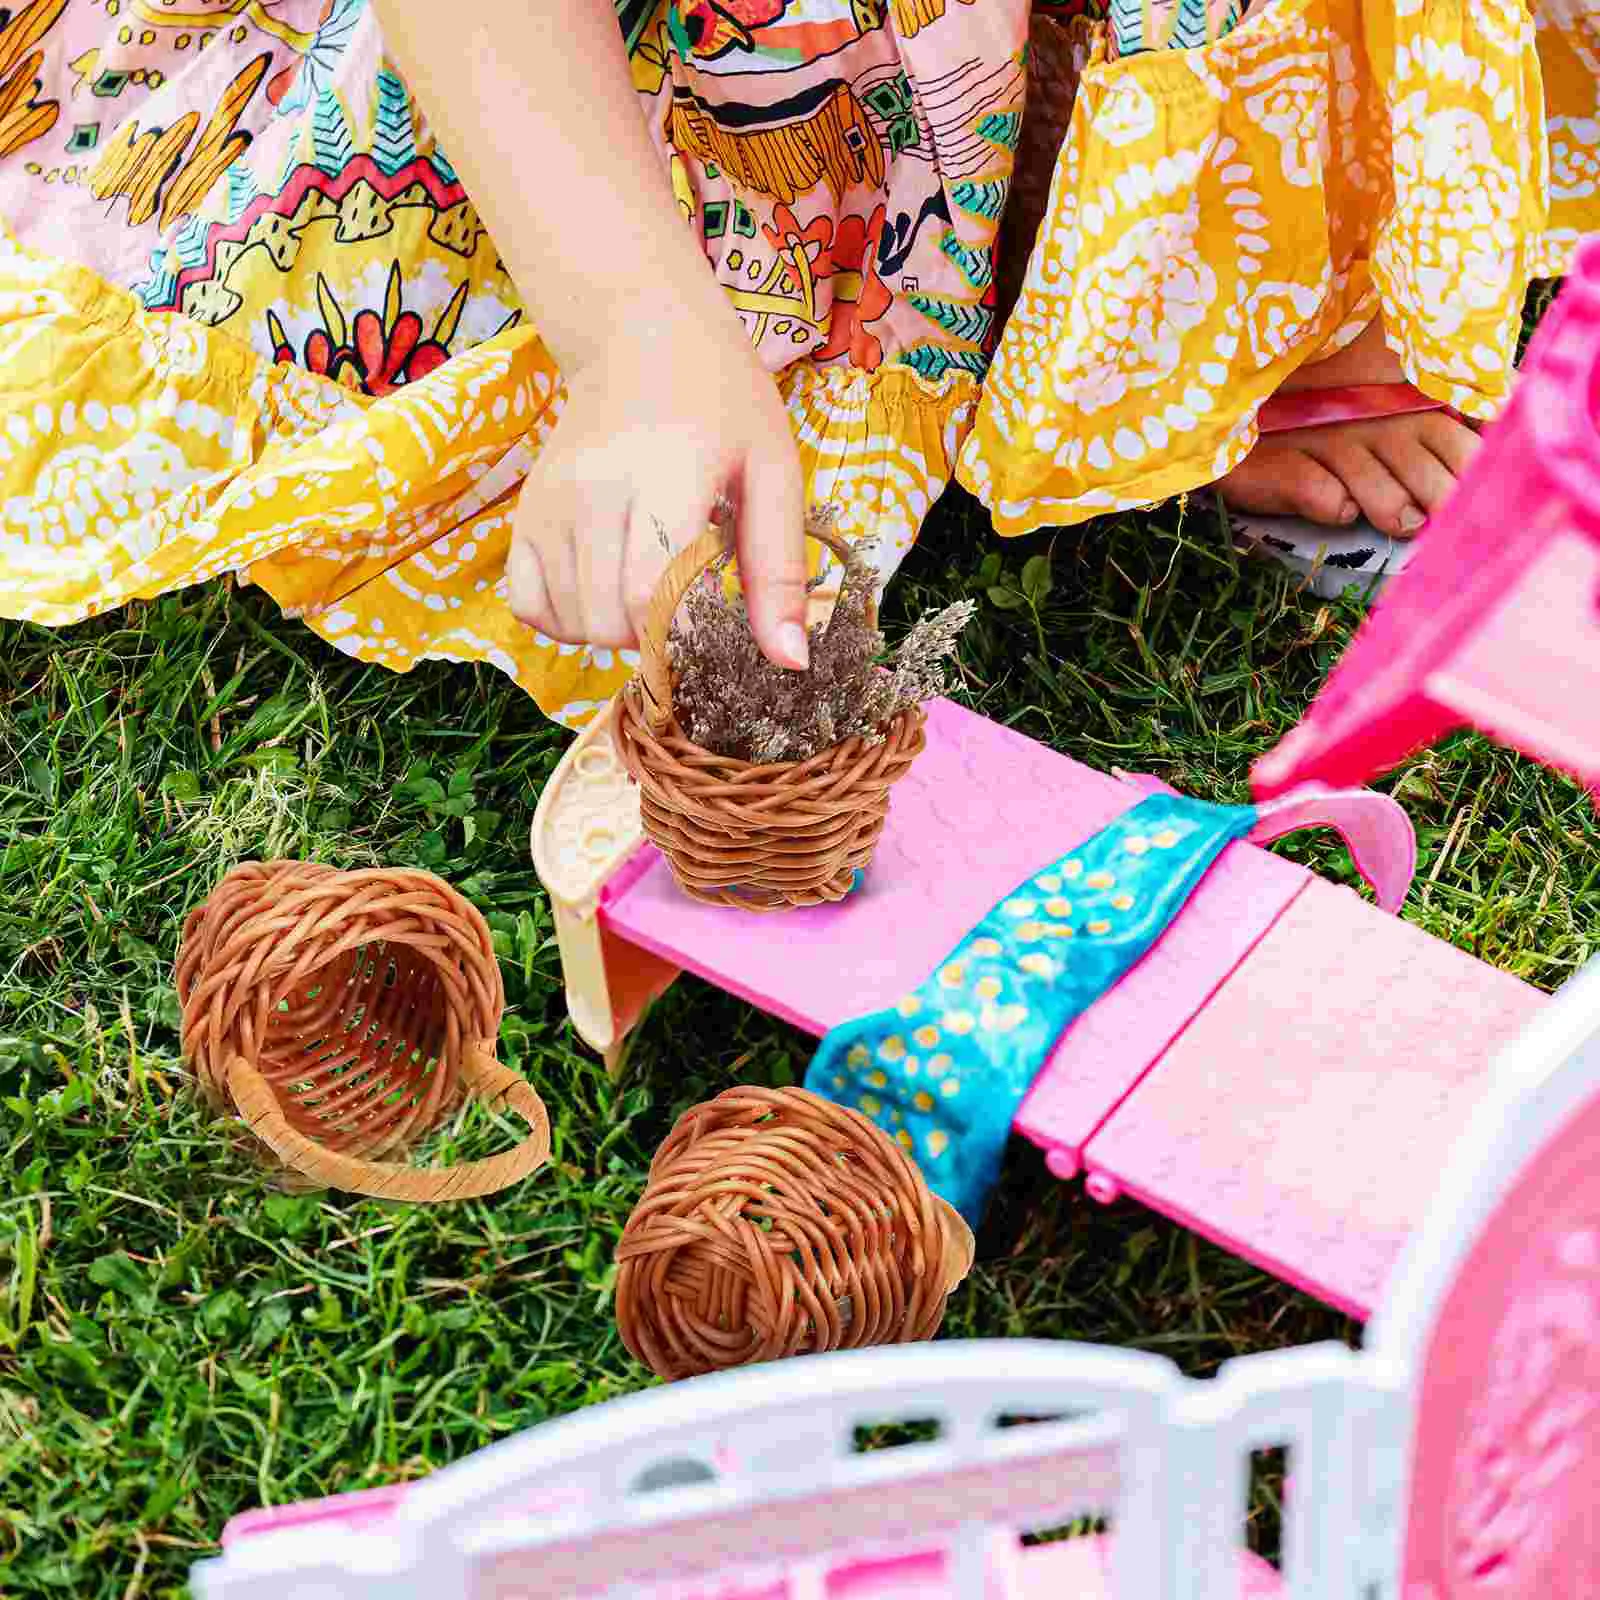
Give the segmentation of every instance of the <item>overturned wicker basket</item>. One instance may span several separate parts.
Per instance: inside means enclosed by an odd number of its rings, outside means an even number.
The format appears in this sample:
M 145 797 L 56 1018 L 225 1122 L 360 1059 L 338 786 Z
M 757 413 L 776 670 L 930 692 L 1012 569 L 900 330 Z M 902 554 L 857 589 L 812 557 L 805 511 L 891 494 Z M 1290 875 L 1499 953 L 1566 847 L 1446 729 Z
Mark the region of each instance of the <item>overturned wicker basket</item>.
M 929 1339 L 942 1323 L 948 1296 L 971 1269 L 974 1237 L 962 1217 L 931 1191 L 916 1165 L 894 1140 L 864 1116 L 803 1090 L 737 1087 L 685 1113 L 653 1159 L 646 1191 L 625 1227 L 617 1255 L 616 1314 L 626 1347 L 660 1377 L 671 1380 L 732 1366 L 810 1353 Z
M 919 706 L 893 718 L 879 744 L 851 738 L 803 762 L 759 765 L 709 752 L 690 740 L 675 717 L 668 637 L 679 603 L 705 571 L 727 554 L 724 535 L 713 528 L 676 556 L 657 587 L 640 640 L 641 673 L 622 693 L 615 729 L 622 757 L 641 792 L 641 823 L 686 893 L 699 900 L 761 911 L 841 901 L 871 859 L 888 813 L 891 786 L 905 774 L 925 745 L 925 715 Z M 843 561 L 849 545 L 833 535 L 807 530 Z
M 257 1139 L 305 1185 L 426 1203 L 488 1194 L 518 1181 L 544 1164 L 550 1149 L 548 1118 L 535 1090 L 493 1057 L 505 996 L 488 928 L 479 912 L 447 883 L 424 871 L 380 869 L 347 871 L 307 862 L 246 863 L 232 870 L 186 921 L 175 981 L 183 1011 L 182 1047 L 207 1099 L 218 1111 L 234 1107 Z M 376 1158 L 401 1152 L 438 1126 L 467 1094 L 517 1114 L 530 1128 L 523 1142 L 498 1155 L 449 1167 L 421 1168 Z

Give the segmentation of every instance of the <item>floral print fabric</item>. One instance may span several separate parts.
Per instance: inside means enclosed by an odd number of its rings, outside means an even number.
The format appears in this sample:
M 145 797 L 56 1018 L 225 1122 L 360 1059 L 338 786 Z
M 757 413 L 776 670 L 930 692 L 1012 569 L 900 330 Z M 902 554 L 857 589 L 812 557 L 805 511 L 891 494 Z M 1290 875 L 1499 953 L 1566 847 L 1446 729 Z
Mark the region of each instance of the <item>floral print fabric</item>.
M 559 646 L 519 627 L 506 610 L 504 569 L 517 487 L 561 409 L 561 381 L 451 164 L 390 64 L 367 0 L 27 0 L 0 27 L 0 392 L 0 611 L 53 624 L 236 569 L 342 650 L 402 670 L 429 658 L 493 662 L 558 718 L 580 724 L 627 679 L 632 655 Z M 1023 106 L 1026 0 L 615 0 L 636 86 L 679 206 L 785 395 L 813 498 L 839 503 L 844 533 L 871 531 L 887 579 L 949 478 L 995 338 L 994 247 Z
M 1600 216 L 1600 0 L 1550 0 L 1535 14 L 1513 0 L 1259 0 L 1247 10 L 1183 0 L 1110 0 L 1095 41 L 1020 304 L 1000 340 L 994 261 L 1026 97 L 1027 0 L 614 0 L 638 91 L 680 208 L 786 399 L 812 498 L 838 504 L 842 532 L 871 535 L 886 580 L 957 467 L 1008 533 L 1198 486 L 1243 457 L 1260 401 L 1296 366 L 1352 336 L 1381 304 L 1415 382 L 1478 416 L 1503 397 L 1525 282 L 1559 267 Z M 27 0 L 0 19 L 0 613 L 57 625 L 226 572 L 240 572 L 339 649 L 398 670 L 435 658 L 495 664 L 565 723 L 583 723 L 629 675 L 630 655 L 558 645 L 518 626 L 506 609 L 504 568 L 518 486 L 561 411 L 562 383 L 450 162 L 385 54 L 367 0 Z M 1203 26 L 1207 44 L 1164 50 Z

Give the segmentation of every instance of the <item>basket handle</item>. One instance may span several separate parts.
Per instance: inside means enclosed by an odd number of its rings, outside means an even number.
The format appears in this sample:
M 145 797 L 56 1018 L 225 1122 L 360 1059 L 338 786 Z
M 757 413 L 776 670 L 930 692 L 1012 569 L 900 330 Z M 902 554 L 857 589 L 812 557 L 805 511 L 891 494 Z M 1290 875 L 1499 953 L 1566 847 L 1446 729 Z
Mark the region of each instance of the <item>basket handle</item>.
M 667 641 L 680 602 L 703 573 L 730 551 L 729 536 L 725 529 L 712 527 L 677 553 L 662 575 L 648 607 L 639 640 L 641 662 L 640 677 L 647 702 L 647 716 L 653 731 L 662 731 L 673 719 L 672 676 Z M 805 536 L 827 547 L 842 563 L 853 553 L 850 542 L 835 534 L 807 527 Z M 869 625 L 876 625 L 876 602 L 869 596 L 867 614 Z
M 451 1166 L 422 1168 L 399 1162 L 373 1161 L 331 1151 L 290 1126 L 269 1083 L 254 1066 L 235 1053 L 227 1068 L 228 1088 L 243 1120 L 286 1166 L 327 1187 L 379 1198 L 434 1203 L 465 1199 L 492 1193 L 521 1180 L 543 1165 L 550 1153 L 549 1120 L 542 1100 L 524 1078 L 495 1060 L 490 1041 L 467 1049 L 462 1075 L 469 1088 L 493 1109 L 508 1108 L 528 1123 L 529 1135 L 512 1149 L 488 1157 Z
M 944 1225 L 943 1234 L 942 1264 L 946 1293 L 953 1292 L 970 1273 L 975 1259 L 975 1238 L 972 1228 L 954 1207 L 936 1194 L 933 1201 Z

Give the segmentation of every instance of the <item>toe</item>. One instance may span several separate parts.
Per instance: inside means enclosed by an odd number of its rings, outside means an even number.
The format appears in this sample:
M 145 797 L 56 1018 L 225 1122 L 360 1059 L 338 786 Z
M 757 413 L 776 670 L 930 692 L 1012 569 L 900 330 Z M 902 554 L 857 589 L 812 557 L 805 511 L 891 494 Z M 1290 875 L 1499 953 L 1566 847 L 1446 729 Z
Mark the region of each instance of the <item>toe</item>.
M 1322 465 L 1338 477 L 1374 527 L 1397 538 L 1409 538 L 1420 529 L 1425 516 L 1401 482 L 1365 440 L 1350 429 L 1333 429 L 1319 442 L 1318 457 Z
M 1360 510 L 1338 477 L 1305 450 L 1294 443 L 1292 434 L 1262 441 L 1244 462 L 1218 485 L 1226 504 L 1237 509 L 1265 515 L 1301 516 L 1322 524 L 1335 525 L 1352 522 Z
M 1428 448 L 1419 432 L 1394 430 L 1380 437 L 1373 445 L 1374 452 L 1405 491 L 1414 506 L 1429 514 L 1448 496 L 1455 483 L 1455 475 L 1441 458 Z
M 1430 452 L 1440 460 L 1454 477 L 1460 477 L 1482 442 L 1478 433 L 1449 413 L 1437 410 L 1420 418 L 1420 437 Z

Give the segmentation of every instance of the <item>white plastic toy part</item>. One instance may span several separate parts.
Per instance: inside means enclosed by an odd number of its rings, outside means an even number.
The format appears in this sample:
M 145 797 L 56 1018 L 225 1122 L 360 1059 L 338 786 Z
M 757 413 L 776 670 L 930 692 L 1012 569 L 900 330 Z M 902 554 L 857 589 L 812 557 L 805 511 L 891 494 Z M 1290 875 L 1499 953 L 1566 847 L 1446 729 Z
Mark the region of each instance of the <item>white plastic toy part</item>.
M 571 1020 L 580 1037 L 604 1058 L 613 1073 L 619 1070 L 623 1044 L 640 1014 L 676 977 L 677 969 L 641 950 L 608 937 L 597 915 L 606 885 L 628 864 L 643 842 L 638 794 L 622 763 L 612 735 L 613 707 L 589 724 L 567 752 L 541 794 L 531 829 L 531 849 L 536 872 L 551 898 Z

